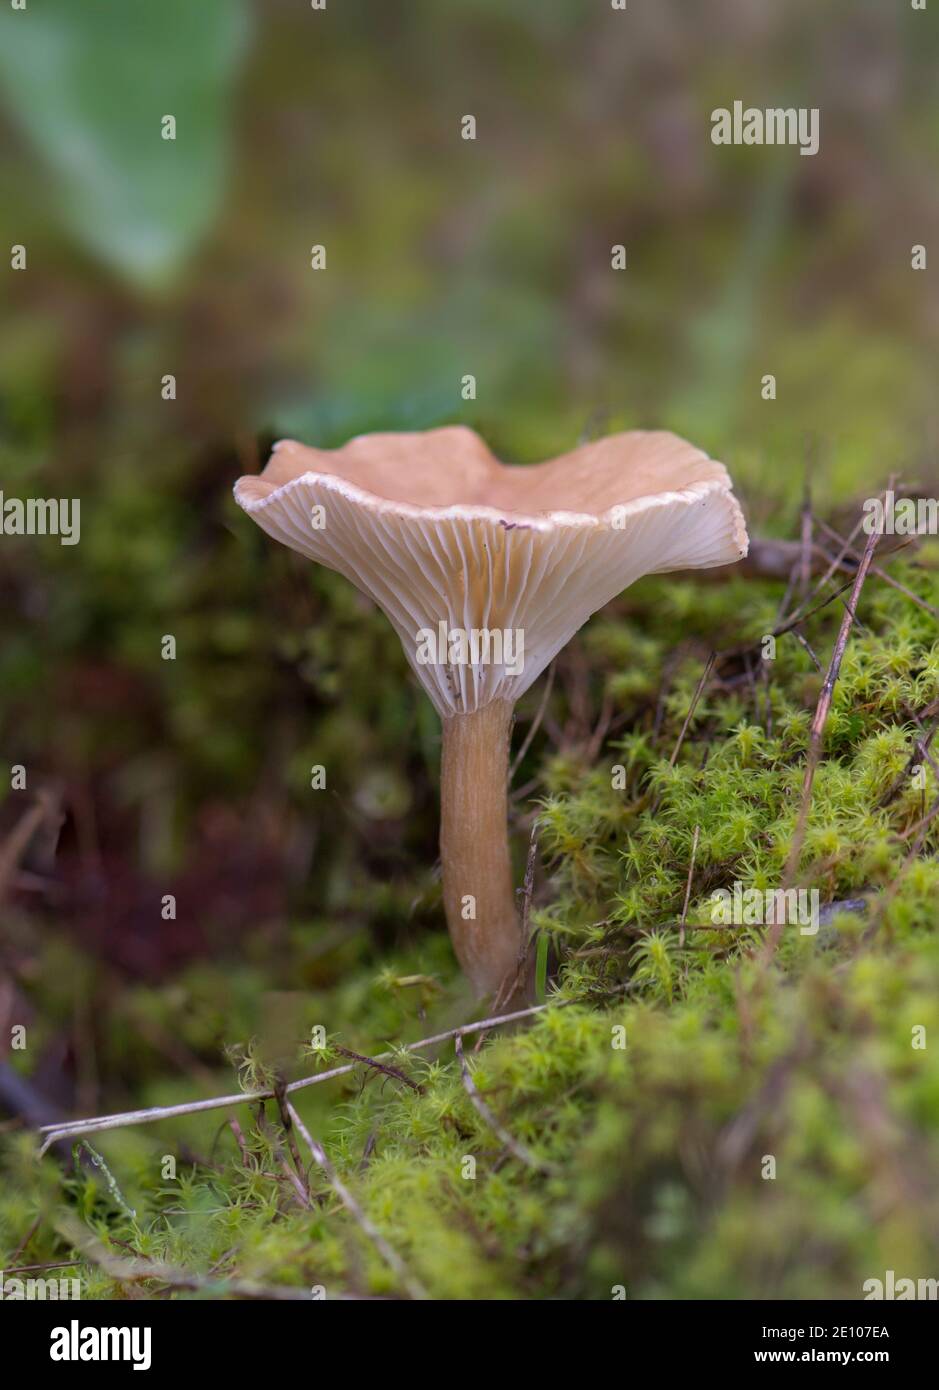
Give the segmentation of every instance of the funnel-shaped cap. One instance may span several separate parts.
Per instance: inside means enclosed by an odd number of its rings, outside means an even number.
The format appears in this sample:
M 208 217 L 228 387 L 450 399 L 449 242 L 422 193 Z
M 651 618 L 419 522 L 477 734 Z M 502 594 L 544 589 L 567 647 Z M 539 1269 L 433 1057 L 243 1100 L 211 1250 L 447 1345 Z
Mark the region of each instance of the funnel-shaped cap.
M 498 697 L 514 703 L 591 614 L 644 574 L 725 565 L 747 555 L 747 529 L 725 468 L 685 441 L 664 431 L 616 434 L 536 466 L 504 466 L 473 431 L 458 426 L 420 433 L 364 435 L 331 452 L 286 441 L 277 445 L 262 475 L 240 479 L 235 488 L 236 501 L 275 539 L 344 575 L 383 609 L 398 633 L 410 663 L 442 718 L 479 709 Z

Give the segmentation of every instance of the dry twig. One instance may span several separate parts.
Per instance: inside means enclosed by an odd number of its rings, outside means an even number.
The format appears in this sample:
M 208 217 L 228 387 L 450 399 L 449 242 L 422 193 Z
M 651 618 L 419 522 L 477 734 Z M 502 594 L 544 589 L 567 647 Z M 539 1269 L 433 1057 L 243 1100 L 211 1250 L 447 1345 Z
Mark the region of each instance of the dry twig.
M 161 1107 L 154 1107 L 62 1123 L 39 1126 L 39 1132 L 45 1136 L 40 1155 L 59 1140 L 78 1135 L 160 1121 L 184 1115 L 273 1099 L 273 1090 L 260 1090 Z M 577 1001 L 563 1000 L 534 1005 L 502 1015 L 498 1015 L 442 1032 L 403 1046 L 400 1051 L 416 1051 L 456 1037 L 471 1035 L 532 1016 L 547 1009 L 564 1007 Z M 289 1083 L 285 1089 L 287 1094 L 352 1073 L 360 1063 L 353 1062 Z M 394 1052 L 386 1052 L 371 1060 L 385 1060 L 394 1056 Z
M 862 591 L 879 538 L 877 531 L 872 531 L 868 539 L 863 556 L 854 580 L 851 596 L 846 608 L 828 670 L 819 698 L 812 724 L 800 809 L 783 878 L 784 887 L 789 887 L 797 870 L 806 831 L 815 776 L 821 757 L 823 736 L 848 639 Z M 770 950 L 775 946 L 779 932 L 778 925 L 766 940 Z
M 337 1044 L 333 1044 L 333 1050 L 338 1053 L 365 1065 L 374 1070 L 402 1082 L 419 1094 L 423 1094 L 423 1087 L 399 1069 L 374 1058 Z
M 684 949 L 685 941 L 685 930 L 691 892 L 694 871 L 700 832 L 700 826 L 696 825 L 694 830 L 692 847 L 684 900 L 680 923 L 679 947 Z
M 496 1118 L 481 1096 L 472 1078 L 463 1052 L 462 1039 L 457 1037 L 455 1044 L 455 1050 L 459 1063 L 464 1087 L 471 1102 L 485 1124 L 491 1129 L 510 1152 L 520 1161 L 528 1167 L 547 1173 L 556 1171 L 553 1166 L 545 1163 L 537 1158 L 523 1145 L 512 1137 Z
M 423 1300 L 428 1298 L 427 1292 L 407 1267 L 405 1263 L 367 1216 L 352 1193 L 342 1182 L 322 1147 L 309 1131 L 292 1104 L 285 1101 L 286 1114 L 305 1142 L 317 1164 L 321 1167 L 332 1189 L 363 1232 L 389 1266 L 393 1270 L 412 1299 Z

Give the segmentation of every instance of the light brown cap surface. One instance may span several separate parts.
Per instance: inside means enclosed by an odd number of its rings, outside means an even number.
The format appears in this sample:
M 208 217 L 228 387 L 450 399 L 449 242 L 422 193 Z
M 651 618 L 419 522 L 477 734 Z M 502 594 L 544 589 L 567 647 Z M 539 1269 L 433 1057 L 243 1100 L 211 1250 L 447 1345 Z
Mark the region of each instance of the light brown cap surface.
M 457 426 L 410 434 L 377 434 L 359 437 L 333 452 L 280 442 L 261 476 L 239 479 L 235 499 L 273 538 L 346 576 L 382 608 L 396 628 L 410 662 L 441 716 L 476 709 L 498 697 L 516 701 L 592 613 L 644 574 L 726 565 L 747 555 L 746 526 L 725 467 L 677 436 L 664 432 L 632 432 L 609 436 L 539 465 L 503 466 L 473 431 Z M 441 621 L 450 630 L 524 633 L 524 669 L 513 675 L 504 664 L 419 664 L 420 630 L 437 631 Z M 311 524 L 316 507 L 323 507 L 323 527 Z

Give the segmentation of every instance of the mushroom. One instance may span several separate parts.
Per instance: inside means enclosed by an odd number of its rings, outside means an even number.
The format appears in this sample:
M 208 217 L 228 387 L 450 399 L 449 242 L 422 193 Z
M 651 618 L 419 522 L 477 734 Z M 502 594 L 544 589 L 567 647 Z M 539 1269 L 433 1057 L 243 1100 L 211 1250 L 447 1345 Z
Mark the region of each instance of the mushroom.
M 746 556 L 749 538 L 725 467 L 670 432 L 617 433 L 535 466 L 503 466 L 471 429 L 455 426 L 421 432 L 361 435 L 333 452 L 282 440 L 261 475 L 238 480 L 235 500 L 270 536 L 343 575 L 380 606 L 401 638 L 406 657 L 442 720 L 440 845 L 445 913 L 455 952 L 478 996 L 498 994 L 502 1001 L 523 990 L 521 928 L 516 908 L 507 827 L 507 770 L 514 704 L 591 614 L 644 574 L 724 565 Z

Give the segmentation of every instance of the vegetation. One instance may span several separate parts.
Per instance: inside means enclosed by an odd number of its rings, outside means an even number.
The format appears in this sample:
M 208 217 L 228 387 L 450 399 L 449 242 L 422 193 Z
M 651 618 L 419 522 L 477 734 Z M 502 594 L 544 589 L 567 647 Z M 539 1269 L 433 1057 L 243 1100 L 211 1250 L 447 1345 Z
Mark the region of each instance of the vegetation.
M 812 937 L 788 927 L 768 960 L 762 930 L 708 931 L 710 892 L 734 882 L 769 888 L 780 881 L 799 801 L 808 726 L 821 679 L 794 638 L 781 637 L 764 693 L 773 714 L 769 732 L 761 687 L 724 659 L 694 713 L 674 767 L 669 761 L 701 674 L 701 634 L 756 637 L 771 627 L 779 586 L 740 578 L 703 588 L 672 579 L 631 593 L 592 627 L 558 683 L 574 687 L 591 662 L 606 671 L 625 726 L 593 760 L 570 738 L 559 748 L 543 733 L 519 777 L 538 774 L 537 838 L 548 871 L 538 884 L 532 920 L 562 965 L 545 1010 L 523 1029 L 466 1048 L 476 1088 L 529 1158 L 521 1161 L 474 1109 L 449 1043 L 393 1059 L 413 1085 L 369 1067 L 295 1095 L 295 1103 L 374 1223 L 429 1292 L 439 1297 L 608 1297 L 618 1284 L 632 1297 L 855 1297 L 872 1270 L 927 1268 L 934 1259 L 939 1076 L 931 1049 L 915 1047 L 916 1029 L 938 1028 L 939 947 L 933 930 L 939 824 L 934 821 L 914 858 L 914 833 L 938 789 L 932 768 L 921 790 L 906 773 L 939 670 L 935 620 L 903 594 L 872 578 L 838 683 L 805 847 L 804 878 L 829 902 L 869 897 L 868 915 L 838 914 Z M 417 932 L 410 950 L 379 948 L 369 922 L 382 892 L 388 912 L 416 887 L 402 882 L 374 890 L 358 926 L 309 921 L 273 938 L 254 932 L 241 959 L 197 960 L 164 984 L 120 989 L 60 932 L 24 936 L 20 946 L 45 1006 L 30 1027 L 30 1052 L 73 1026 L 77 997 L 96 1015 L 84 1027 L 112 1099 L 159 1105 L 232 1089 L 218 1069 L 220 1044 L 242 1041 L 236 1068 L 247 1089 L 268 1085 L 278 1066 L 292 1079 L 344 1061 L 337 1044 L 367 1055 L 458 1025 L 468 1012 L 443 933 Z M 60 1213 L 75 1210 L 110 1252 L 158 1261 L 218 1295 L 231 1279 L 362 1294 L 401 1292 L 399 1282 L 306 1152 L 309 1199 L 285 1173 L 290 1160 L 276 1101 L 89 1137 L 106 1162 L 71 1168 L 48 1155 L 38 1173 L 31 1136 L 8 1136 L 1 1212 L 6 1261 L 32 1230 L 23 1262 L 62 1261 L 72 1244 Z M 928 556 L 890 570 L 927 604 L 939 601 L 937 571 Z M 115 1296 L 127 1285 L 89 1260 L 82 1268 L 88 1295 Z M 840 608 L 829 604 L 806 628 L 815 651 L 831 640 Z M 678 938 L 695 828 L 699 830 L 684 944 Z M 299 1045 L 318 1024 L 327 1031 L 324 1048 Z M 556 727 L 569 700 L 555 696 L 546 723 Z M 627 691 L 619 674 L 627 651 L 635 655 Z
M 452 960 L 435 873 L 440 731 L 388 624 L 345 582 L 270 544 L 232 504 L 229 486 L 285 434 L 329 447 L 358 432 L 466 420 L 506 459 L 531 462 L 618 427 L 671 427 L 729 463 L 754 536 L 798 540 L 807 478 L 818 540 L 834 555 L 869 498 L 896 472 L 911 495 L 937 496 L 929 275 L 911 270 L 909 244 L 929 240 L 935 36 L 901 7 L 666 3 L 598 16 L 573 3 L 385 4 L 341 9 L 312 45 L 304 6 L 255 6 L 252 32 L 221 5 L 164 2 L 170 33 L 125 44 L 121 63 L 80 63 L 53 103 L 42 105 L 3 18 L 1 188 L 30 268 L 10 275 L 0 335 L 0 481 L 7 497 L 81 497 L 81 542 L 0 537 L 0 1270 L 82 1276 L 82 1297 L 303 1295 L 477 1298 L 858 1298 L 868 1277 L 939 1275 L 939 823 L 935 766 L 917 750 L 939 719 L 939 548 L 934 538 L 878 559 L 863 588 L 827 721 L 797 878 L 829 907 L 817 934 L 714 928 L 715 889 L 778 887 L 793 846 L 813 715 L 843 615 L 852 563 L 822 587 L 804 624 L 763 645 L 802 594 L 758 573 L 643 581 L 599 613 L 559 658 L 543 710 L 544 680 L 518 705 L 512 827 L 517 884 L 536 828 L 530 924 L 537 933 L 541 1012 L 464 1040 L 469 1089 L 451 1040 L 406 1053 L 403 1046 L 480 1018 Z M 90 141 L 115 102 L 132 149 L 104 149 L 105 172 L 148 183 L 166 154 L 144 98 L 179 49 L 180 177 L 141 210 L 149 228 L 95 220 L 63 179 L 76 129 Z M 735 96 L 742 72 L 773 99 L 811 86 L 824 110 L 820 154 L 709 147 L 707 113 Z M 36 1120 L 184 1103 L 315 1075 L 351 1061 L 342 1048 L 382 1061 L 288 1094 L 328 1173 L 274 1098 L 95 1134 L 37 1157 Z M 185 123 L 199 120 L 200 42 L 218 53 L 204 138 L 186 145 Z M 460 143 L 459 116 L 478 114 L 476 146 Z M 328 247 L 328 273 L 311 271 L 310 244 Z M 610 246 L 627 245 L 627 271 L 610 269 Z M 478 400 L 461 399 L 463 373 L 477 374 Z M 310 766 L 326 766 L 327 789 L 311 790 Z

